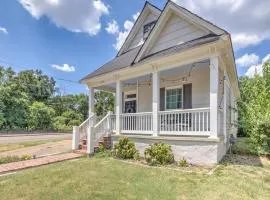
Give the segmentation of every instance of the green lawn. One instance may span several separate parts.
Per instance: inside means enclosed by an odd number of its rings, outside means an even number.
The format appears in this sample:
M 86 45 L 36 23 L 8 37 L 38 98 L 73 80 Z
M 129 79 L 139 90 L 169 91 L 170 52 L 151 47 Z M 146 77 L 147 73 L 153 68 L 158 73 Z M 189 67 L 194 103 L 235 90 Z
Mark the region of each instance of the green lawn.
M 252 166 L 248 164 L 240 163 L 237 166 L 235 161 L 240 159 L 236 156 L 232 156 L 230 160 L 219 166 L 217 170 L 211 176 L 197 169 L 184 169 L 179 171 L 166 168 L 155 168 L 128 163 L 111 158 L 101 158 L 95 157 L 63 162 L 38 168 L 25 170 L 9 176 L 0 177 L 0 194 L 1 200 L 12 199 L 12 200 L 33 199 L 45 200 L 54 199 L 92 199 L 156 199 L 217 199 L 270 199 L 270 167 L 269 163 L 264 166 Z M 186 172 L 190 170 L 194 172 Z M 256 160 L 259 158 L 252 158 Z

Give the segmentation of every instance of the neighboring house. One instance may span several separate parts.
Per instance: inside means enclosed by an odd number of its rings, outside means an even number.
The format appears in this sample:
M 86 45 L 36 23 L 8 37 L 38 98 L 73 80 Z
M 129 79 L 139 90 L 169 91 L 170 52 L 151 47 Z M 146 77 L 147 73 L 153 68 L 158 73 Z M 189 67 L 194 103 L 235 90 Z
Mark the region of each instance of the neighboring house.
M 231 134 L 236 135 L 237 129 L 236 125 L 237 115 L 235 108 L 235 101 L 239 94 L 238 82 L 233 50 L 230 34 L 224 30 L 172 2 L 168 1 L 163 10 L 161 10 L 147 2 L 140 14 L 122 47 L 115 58 L 102 66 L 81 80 L 81 82 L 89 86 L 89 119 L 79 127 L 74 128 L 75 136 L 80 131 L 80 138 L 85 137 L 88 129 L 88 153 L 92 153 L 95 145 L 105 134 L 112 133 L 112 140 L 114 144 L 123 134 L 135 141 L 137 148 L 143 156 L 144 149 L 154 142 L 162 142 L 171 144 L 176 160 L 184 158 L 192 163 L 203 164 L 211 164 L 219 162 L 225 154 L 229 146 L 229 139 Z M 106 115 L 100 122 L 96 122 L 93 108 L 94 90 L 105 90 L 115 93 L 115 113 Z M 79 139 L 74 136 L 73 149 L 77 149 Z

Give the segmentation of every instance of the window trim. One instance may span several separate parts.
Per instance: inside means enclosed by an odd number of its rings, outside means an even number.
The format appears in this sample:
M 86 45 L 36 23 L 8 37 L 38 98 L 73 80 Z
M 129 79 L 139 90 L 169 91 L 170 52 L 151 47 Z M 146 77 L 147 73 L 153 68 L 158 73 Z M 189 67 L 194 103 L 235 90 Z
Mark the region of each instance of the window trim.
M 165 87 L 165 99 L 164 103 L 165 101 L 165 107 L 164 105 L 165 111 L 176 110 L 184 110 L 183 105 L 184 107 L 184 99 L 183 94 L 184 96 L 183 89 L 183 85 L 179 85 L 175 86 Z M 167 90 L 171 90 L 169 89 L 181 89 L 182 93 L 181 98 L 182 96 L 182 105 L 181 107 L 183 108 L 171 109 L 167 109 Z

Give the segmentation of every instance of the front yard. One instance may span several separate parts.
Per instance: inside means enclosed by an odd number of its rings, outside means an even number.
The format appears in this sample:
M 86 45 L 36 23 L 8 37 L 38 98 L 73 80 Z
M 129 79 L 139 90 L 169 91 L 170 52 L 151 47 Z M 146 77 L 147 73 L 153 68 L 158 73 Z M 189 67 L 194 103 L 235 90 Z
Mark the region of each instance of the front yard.
M 102 158 L 94 157 L 90 159 L 84 158 L 64 162 L 33 169 L 22 171 L 12 175 L 0 177 L 0 194 L 1 200 L 12 199 L 12 200 L 21 199 L 91 199 L 246 199 L 270 199 L 270 170 L 269 159 L 263 167 L 258 157 L 251 157 L 258 162 L 249 163 L 244 161 L 249 157 L 237 156 L 233 156 L 223 164 L 219 165 L 218 169 L 211 175 L 206 174 L 206 169 L 201 170 L 198 168 L 193 169 L 177 168 L 177 170 L 169 169 L 164 167 L 160 168 L 149 167 L 125 162 L 111 158 Z M 250 165 L 255 163 L 255 166 Z

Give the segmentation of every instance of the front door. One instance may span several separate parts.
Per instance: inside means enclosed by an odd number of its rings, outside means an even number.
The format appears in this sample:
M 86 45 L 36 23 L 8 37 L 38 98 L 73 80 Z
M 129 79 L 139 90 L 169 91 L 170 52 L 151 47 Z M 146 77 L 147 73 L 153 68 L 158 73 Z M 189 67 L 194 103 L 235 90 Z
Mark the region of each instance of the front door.
M 125 103 L 125 113 L 136 113 L 136 100 L 126 100 Z
M 124 127 L 125 130 L 135 130 L 136 124 L 136 116 L 132 116 L 132 115 L 128 117 L 127 117 L 124 124 L 125 124 Z M 136 100 L 126 100 L 125 103 L 125 113 L 136 113 Z

